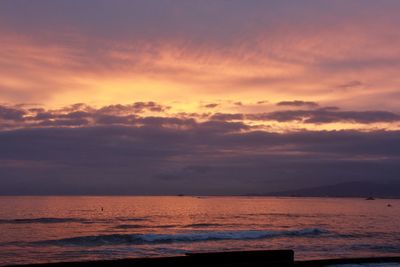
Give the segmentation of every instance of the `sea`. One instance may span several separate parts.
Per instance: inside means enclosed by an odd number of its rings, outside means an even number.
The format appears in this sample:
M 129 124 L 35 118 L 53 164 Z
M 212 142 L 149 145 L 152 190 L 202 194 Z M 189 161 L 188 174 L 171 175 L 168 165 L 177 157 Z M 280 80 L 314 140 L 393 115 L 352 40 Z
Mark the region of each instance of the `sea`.
M 386 199 L 367 200 L 362 198 L 315 198 L 269 197 L 220 197 L 188 196 L 81 196 L 49 197 L 37 196 L 14 197 L 2 196 L 0 200 L 0 265 L 92 260 L 185 255 L 184 253 L 249 250 L 290 249 L 295 250 L 295 260 L 303 260 L 350 257 L 400 256 L 400 200 Z

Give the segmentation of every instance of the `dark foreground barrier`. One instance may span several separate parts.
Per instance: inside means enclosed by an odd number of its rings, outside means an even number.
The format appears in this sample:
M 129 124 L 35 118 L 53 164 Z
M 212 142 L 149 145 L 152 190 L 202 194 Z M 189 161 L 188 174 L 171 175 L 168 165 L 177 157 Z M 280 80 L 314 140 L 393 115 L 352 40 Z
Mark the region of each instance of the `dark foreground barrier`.
M 350 264 L 354 265 L 363 264 L 368 264 L 391 263 L 396 263 L 400 264 L 400 257 L 371 257 L 369 258 L 349 258 L 327 259 L 316 260 L 300 261 L 296 261 L 294 265 L 296 266 L 294 267 L 318 267 L 336 265 Z
M 36 267 L 103 267 L 165 267 L 192 267 L 190 266 L 199 267 L 222 267 L 269 266 L 273 267 L 284 266 L 293 266 L 294 260 L 294 254 L 293 250 L 267 250 L 263 251 L 246 251 L 226 252 L 204 253 L 192 253 L 185 256 L 154 258 L 140 258 L 132 259 L 110 260 L 98 261 L 78 262 L 58 263 L 36 264 L 25 265 L 23 266 Z
M 332 265 L 378 263 L 400 263 L 400 257 L 384 257 L 362 258 L 355 258 L 349 259 L 345 258 L 301 261 L 294 261 L 294 254 L 293 250 L 266 250 L 262 251 L 242 251 L 226 252 L 204 253 L 191 253 L 184 256 L 152 258 L 140 258 L 113 260 L 78 262 L 52 263 L 40 264 L 18 265 L 26 267 L 115 267 L 193 267 L 253 267 L 257 266 L 274 267 L 285 267 L 289 266 L 298 267 L 319 267 Z
M 230 252 L 208 253 L 201 253 L 187 254 L 189 259 L 195 263 L 195 266 L 293 266 L 294 260 L 294 250 L 266 250 L 264 251 L 242 251 Z

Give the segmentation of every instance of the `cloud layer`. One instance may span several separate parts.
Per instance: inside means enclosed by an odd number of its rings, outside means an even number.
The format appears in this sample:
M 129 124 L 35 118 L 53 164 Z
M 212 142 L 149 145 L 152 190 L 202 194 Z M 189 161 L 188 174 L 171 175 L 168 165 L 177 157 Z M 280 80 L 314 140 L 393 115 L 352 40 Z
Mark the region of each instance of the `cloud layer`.
M 202 114 L 169 114 L 170 108 L 153 102 L 138 102 L 128 105 L 114 105 L 95 108 L 82 103 L 54 110 L 25 106 L 1 107 L 0 156 L 0 194 L 222 194 L 237 194 L 260 193 L 357 180 L 395 180 L 400 170 L 400 131 L 373 130 L 369 131 L 348 130 L 332 131 L 320 130 L 316 131 L 302 130 L 279 132 L 265 126 L 255 125 L 247 119 L 251 117 L 256 120 L 283 120 L 281 116 L 276 118 L 277 111 L 260 114 L 224 114 L 220 113 Z M 284 120 L 292 120 L 293 111 L 297 116 L 309 116 L 308 120 L 330 115 L 335 120 L 359 120 L 363 123 L 400 119 L 395 114 L 367 111 L 362 113 L 341 111 L 333 108 L 281 111 L 291 115 Z M 327 123 L 320 118 L 316 123 Z
M 399 132 L 387 132 L 381 131 L 364 133 L 352 131 L 326 132 L 301 132 L 284 134 L 263 132 L 237 132 L 244 127 L 240 124 L 224 123 L 204 123 L 188 129 L 174 128 L 157 125 L 136 127 L 118 126 L 96 126 L 73 128 L 20 129 L 0 133 L 0 142 L 2 149 L 0 156 L 1 194 L 206 194 L 235 194 L 260 193 L 356 180 L 377 181 L 398 179 L 400 161 Z
M 242 129 L 252 130 L 259 129 L 274 131 L 281 131 L 279 127 L 285 125 L 288 131 L 296 130 L 300 126 L 312 125 L 315 129 L 322 130 L 331 125 L 338 127 L 337 123 L 347 124 L 348 127 L 359 130 L 370 130 L 371 128 L 385 130 L 396 130 L 400 122 L 400 115 L 392 112 L 377 110 L 355 111 L 342 110 L 337 107 L 321 107 L 318 103 L 314 102 L 295 100 L 297 101 L 283 101 L 276 104 L 278 110 L 272 105 L 265 107 L 263 112 L 243 112 L 258 103 L 251 105 L 239 105 L 227 103 L 218 103 L 200 104 L 205 112 L 199 113 L 176 112 L 172 107 L 154 102 L 135 102 L 131 104 L 118 104 L 103 106 L 98 108 L 82 103 L 75 104 L 57 109 L 48 109 L 27 105 L 0 105 L 0 129 L 6 130 L 22 128 L 59 127 L 105 126 L 112 125 L 138 126 L 155 125 L 188 128 L 201 124 L 229 123 L 233 125 L 241 125 Z M 240 113 L 223 113 L 218 109 L 226 109 L 227 104 L 238 110 L 242 109 Z M 292 122 L 292 126 L 286 124 Z
M 258 193 L 357 180 L 399 179 L 400 83 L 398 72 L 400 65 L 400 2 L 396 0 L 331 1 L 319 0 L 190 1 L 180 0 L 129 1 L 125 0 L 43 0 L 34 2 L 27 0 L 2 0 L 0 8 L 0 194 L 235 194 Z

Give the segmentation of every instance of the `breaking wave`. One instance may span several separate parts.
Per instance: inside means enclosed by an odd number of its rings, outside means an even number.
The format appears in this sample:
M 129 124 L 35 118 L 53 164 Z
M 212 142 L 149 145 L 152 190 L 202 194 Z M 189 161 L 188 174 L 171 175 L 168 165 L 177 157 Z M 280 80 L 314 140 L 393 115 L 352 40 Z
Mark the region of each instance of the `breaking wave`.
M 259 231 L 255 230 L 245 231 L 234 231 L 212 232 L 181 233 L 173 234 L 116 234 L 106 235 L 84 236 L 54 240 L 50 240 L 35 242 L 35 244 L 42 245 L 75 246 L 97 246 L 106 245 L 129 244 L 158 244 L 180 242 L 195 242 L 208 241 L 231 240 L 242 240 L 263 239 L 281 237 L 298 237 L 305 236 L 310 237 L 317 236 L 328 233 L 325 229 L 311 228 L 309 229 L 277 231 Z

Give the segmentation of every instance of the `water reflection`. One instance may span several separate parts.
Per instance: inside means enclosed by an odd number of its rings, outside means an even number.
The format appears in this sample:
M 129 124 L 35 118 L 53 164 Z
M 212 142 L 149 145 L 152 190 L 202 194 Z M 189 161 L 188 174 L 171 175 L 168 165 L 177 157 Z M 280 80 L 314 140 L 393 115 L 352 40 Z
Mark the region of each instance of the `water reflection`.
M 316 258 L 334 256 L 392 255 L 400 252 L 400 240 L 399 220 L 400 200 L 391 200 L 392 207 L 388 208 L 386 200 L 367 201 L 360 199 L 296 198 L 216 197 L 198 198 L 188 197 L 0 197 L 0 264 L 41 262 L 151 256 L 174 255 L 196 251 L 213 251 L 255 249 L 295 249 L 297 258 Z

